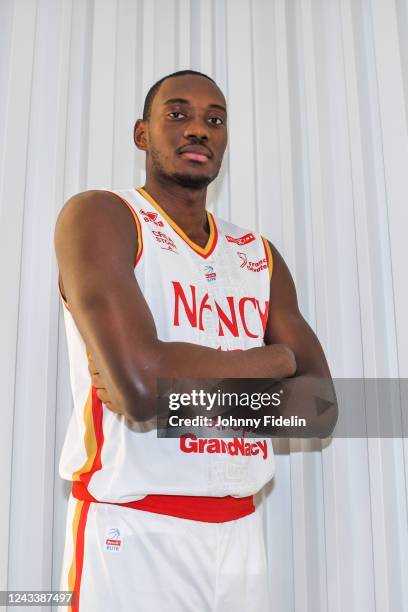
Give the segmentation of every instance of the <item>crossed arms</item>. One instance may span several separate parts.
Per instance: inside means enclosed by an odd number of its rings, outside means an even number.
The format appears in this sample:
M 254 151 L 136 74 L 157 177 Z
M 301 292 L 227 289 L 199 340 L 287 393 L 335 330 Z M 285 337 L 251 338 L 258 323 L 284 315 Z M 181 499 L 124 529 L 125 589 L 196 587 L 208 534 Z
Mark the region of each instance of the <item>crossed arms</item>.
M 93 385 L 98 388 L 98 397 L 114 411 L 125 415 L 129 420 L 144 421 L 154 417 L 157 378 L 240 378 L 244 371 L 247 378 L 296 379 L 316 377 L 331 384 L 330 372 L 321 346 L 316 336 L 299 311 L 294 283 L 285 262 L 275 247 L 271 245 L 274 263 L 270 292 L 270 304 L 264 346 L 240 352 L 227 352 L 185 342 L 163 342 L 158 339 L 154 320 L 134 275 L 134 263 L 137 250 L 137 235 L 133 218 L 127 207 L 118 203 L 118 199 L 113 193 L 102 191 L 87 191 L 72 197 L 64 206 L 58 217 L 55 232 L 55 246 L 62 288 L 72 315 L 91 356 L 90 367 Z M 325 426 L 335 423 L 336 415 L 335 409 Z

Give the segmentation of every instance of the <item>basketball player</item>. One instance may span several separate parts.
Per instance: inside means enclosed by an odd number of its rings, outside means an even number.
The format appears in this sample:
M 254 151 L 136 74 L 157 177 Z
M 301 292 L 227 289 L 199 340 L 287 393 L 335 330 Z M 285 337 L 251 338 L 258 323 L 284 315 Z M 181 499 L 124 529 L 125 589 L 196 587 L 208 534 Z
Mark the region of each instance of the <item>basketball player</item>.
M 283 378 L 310 374 L 330 379 L 329 367 L 317 338 L 298 310 L 295 287 L 287 267 L 275 247 L 256 232 L 216 218 L 206 210 L 207 187 L 218 175 L 227 143 L 227 111 L 225 97 L 212 79 L 195 71 L 182 71 L 163 78 L 148 91 L 142 118 L 135 123 L 134 144 L 146 153 L 146 182 L 143 188 L 86 191 L 69 199 L 57 220 L 55 242 L 60 274 L 59 283 L 64 309 L 74 406 L 60 461 L 60 475 L 73 483 L 69 501 L 61 589 L 75 591 L 76 603 L 70 609 L 83 612 L 133 611 L 138 612 L 264 612 L 271 611 L 265 549 L 259 515 L 254 509 L 253 497 L 275 474 L 271 439 L 199 440 L 192 434 L 179 439 L 158 439 L 154 423 L 157 378 L 212 378 L 257 377 Z

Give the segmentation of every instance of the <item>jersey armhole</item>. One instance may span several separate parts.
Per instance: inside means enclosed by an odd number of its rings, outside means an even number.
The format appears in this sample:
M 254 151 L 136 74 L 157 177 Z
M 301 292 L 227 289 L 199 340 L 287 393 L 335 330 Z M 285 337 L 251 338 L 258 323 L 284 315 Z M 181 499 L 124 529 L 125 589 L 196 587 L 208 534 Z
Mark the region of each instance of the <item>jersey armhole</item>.
M 273 265 L 273 258 L 270 246 L 268 240 L 262 236 L 261 236 L 263 243 L 265 251 L 266 258 L 268 263 L 269 279 L 270 281 L 272 277 Z
M 131 212 L 136 225 L 137 241 L 137 251 L 134 264 L 134 269 L 139 261 L 142 255 L 143 247 L 142 228 L 137 214 L 133 207 L 123 198 L 115 192 L 109 190 L 105 190 L 114 195 L 124 203 L 128 207 Z M 60 295 L 63 303 L 66 308 L 70 310 L 67 302 L 66 297 L 63 293 L 61 286 L 61 275 L 62 274 L 58 273 L 58 286 Z
M 62 274 L 58 273 L 58 287 L 60 296 L 62 300 L 63 304 L 67 309 L 68 310 L 70 310 L 65 296 L 63 293 L 61 285 L 61 275 Z

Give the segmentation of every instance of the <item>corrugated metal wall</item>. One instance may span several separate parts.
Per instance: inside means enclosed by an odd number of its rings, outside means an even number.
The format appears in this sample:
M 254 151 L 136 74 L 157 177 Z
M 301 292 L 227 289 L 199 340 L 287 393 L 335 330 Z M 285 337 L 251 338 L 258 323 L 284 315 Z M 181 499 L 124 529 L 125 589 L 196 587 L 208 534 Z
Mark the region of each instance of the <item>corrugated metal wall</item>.
M 408 5 L 406 0 L 4 0 L 0 1 L 0 60 L 1 318 L 2 425 L 0 435 L 1 506 L 0 511 L 0 588 L 58 589 L 65 520 L 66 486 L 59 478 L 56 467 L 71 407 L 65 342 L 52 237 L 56 216 L 64 201 L 75 192 L 98 187 L 122 188 L 142 183 L 144 156 L 134 148 L 131 131 L 149 85 L 165 73 L 188 67 L 205 71 L 217 80 L 228 99 L 230 144 L 222 175 L 209 194 L 217 214 L 262 231 L 280 248 L 295 278 L 302 311 L 324 346 L 334 377 L 408 377 L 408 294 L 406 278 L 408 210 Z M 407 439 L 337 440 L 322 445 L 276 439 L 277 475 L 265 494 L 264 510 L 275 612 L 408 612 Z

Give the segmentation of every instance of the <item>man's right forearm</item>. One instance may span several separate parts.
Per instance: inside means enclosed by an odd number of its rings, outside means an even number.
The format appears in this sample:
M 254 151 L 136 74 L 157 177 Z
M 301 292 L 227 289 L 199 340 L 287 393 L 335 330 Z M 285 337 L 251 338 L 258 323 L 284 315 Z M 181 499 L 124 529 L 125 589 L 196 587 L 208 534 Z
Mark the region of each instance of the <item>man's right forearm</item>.
M 236 377 L 257 378 L 268 377 L 279 378 L 293 375 L 296 369 L 296 362 L 292 351 L 283 344 L 275 344 L 257 347 L 245 350 L 225 351 L 185 342 L 159 342 L 158 351 L 159 356 L 157 364 L 156 375 L 163 377 L 180 377 L 191 378 L 195 377 L 216 378 L 232 378 Z
M 145 386 L 140 393 L 140 377 L 139 372 L 134 386 L 135 392 L 126 394 L 122 399 L 125 412 L 135 420 L 145 421 L 155 416 L 157 389 L 157 379 L 195 379 L 199 378 L 212 379 L 245 378 L 286 378 L 294 375 L 296 370 L 296 362 L 292 351 L 283 344 L 275 344 L 253 348 L 241 351 L 222 351 L 199 345 L 181 342 L 162 342 L 158 341 L 151 357 L 150 365 L 144 378 Z

